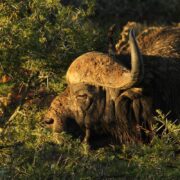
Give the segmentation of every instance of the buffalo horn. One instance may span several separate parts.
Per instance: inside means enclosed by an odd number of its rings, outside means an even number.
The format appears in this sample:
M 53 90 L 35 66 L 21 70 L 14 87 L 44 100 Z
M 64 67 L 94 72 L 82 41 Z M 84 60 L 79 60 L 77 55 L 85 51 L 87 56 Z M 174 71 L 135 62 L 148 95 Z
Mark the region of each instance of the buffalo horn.
M 129 35 L 129 40 L 131 52 L 131 70 L 130 74 L 131 73 L 130 77 L 131 77 L 129 81 L 124 85 L 122 85 L 124 86 L 119 88 L 121 89 L 128 89 L 137 85 L 142 81 L 144 74 L 144 70 L 143 59 L 137 44 L 134 33 L 134 29 L 130 30 Z

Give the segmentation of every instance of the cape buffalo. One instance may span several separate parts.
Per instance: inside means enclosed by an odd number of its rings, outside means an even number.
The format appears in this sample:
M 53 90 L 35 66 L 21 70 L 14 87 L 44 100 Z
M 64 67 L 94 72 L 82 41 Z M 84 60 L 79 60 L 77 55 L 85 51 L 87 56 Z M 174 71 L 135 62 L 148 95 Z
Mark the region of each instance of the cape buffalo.
M 68 85 L 66 90 L 53 101 L 45 117 L 45 122 L 53 127 L 54 131 L 60 132 L 66 130 L 69 121 L 74 120 L 76 125 L 85 133 L 84 141 L 88 142 L 90 137 L 94 134 L 106 134 L 110 136 L 119 143 L 140 142 L 150 142 L 152 135 L 152 129 L 153 119 L 156 109 L 160 109 L 165 113 L 170 112 L 172 118 L 179 118 L 180 114 L 180 97 L 178 96 L 180 89 L 180 28 L 168 27 L 163 28 L 158 28 L 153 30 L 148 34 L 144 32 L 137 37 L 138 45 L 132 29 L 129 34 L 129 41 L 130 47 L 124 48 L 119 55 L 112 57 L 106 54 L 98 52 L 92 52 L 86 53 L 74 60 L 67 71 L 66 78 Z

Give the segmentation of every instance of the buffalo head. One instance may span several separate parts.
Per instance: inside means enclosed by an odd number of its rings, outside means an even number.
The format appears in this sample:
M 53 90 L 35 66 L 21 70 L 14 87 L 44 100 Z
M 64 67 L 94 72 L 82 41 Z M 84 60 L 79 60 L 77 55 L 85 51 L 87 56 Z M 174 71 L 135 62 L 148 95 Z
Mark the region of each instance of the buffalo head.
M 120 55 L 110 56 L 106 54 L 98 52 L 92 52 L 86 53 L 74 60 L 67 71 L 66 78 L 68 85 L 67 89 L 54 100 L 46 116 L 46 122 L 52 126 L 55 131 L 66 131 L 67 127 L 73 129 L 74 132 L 81 130 L 86 142 L 94 135 L 106 135 L 119 143 L 138 142 L 149 142 L 152 136 L 152 128 L 153 118 L 156 109 L 160 109 L 166 113 L 171 110 L 172 118 L 180 118 L 180 100 L 179 96 L 180 86 L 180 28 L 161 28 L 151 29 L 148 34 L 144 32 L 138 36 L 138 42 L 140 46 L 142 54 L 141 54 L 132 30 L 129 34 L 129 44 Z
M 93 134 L 97 134 L 101 135 L 105 134 L 113 137 L 114 140 L 123 143 L 145 140 L 149 139 L 148 132 L 150 135 L 151 128 L 152 112 L 151 99 L 145 96 L 143 90 L 140 85 L 144 77 L 144 66 L 143 59 L 134 36 L 133 30 L 131 30 L 129 34 L 129 39 L 131 59 L 129 66 L 123 59 L 119 59 L 100 52 L 90 52 L 82 55 L 73 61 L 68 70 L 66 76 L 68 86 L 66 90 L 52 102 L 51 106 L 46 115 L 46 122 L 52 126 L 55 131 L 66 131 L 68 119 L 74 119 L 76 124 L 84 133 L 84 141 L 88 141 Z

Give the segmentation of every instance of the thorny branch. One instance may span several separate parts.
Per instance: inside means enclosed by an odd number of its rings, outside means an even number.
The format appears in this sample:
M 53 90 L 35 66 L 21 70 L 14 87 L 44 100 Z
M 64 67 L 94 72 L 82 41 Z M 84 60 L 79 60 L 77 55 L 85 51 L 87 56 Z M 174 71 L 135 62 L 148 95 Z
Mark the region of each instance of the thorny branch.
M 39 78 L 37 78 L 39 74 L 39 72 L 32 74 L 31 75 L 27 82 L 25 86 L 25 89 L 21 97 L 17 106 L 13 112 L 7 117 L 4 117 L 3 119 L 3 123 L 2 121 L 1 125 L 3 129 L 3 132 L 4 134 L 7 128 L 11 123 L 16 116 L 20 111 L 20 110 L 25 102 L 27 96 L 31 88 L 34 86 L 40 85 L 42 82 L 41 80 L 41 82 L 36 80 Z

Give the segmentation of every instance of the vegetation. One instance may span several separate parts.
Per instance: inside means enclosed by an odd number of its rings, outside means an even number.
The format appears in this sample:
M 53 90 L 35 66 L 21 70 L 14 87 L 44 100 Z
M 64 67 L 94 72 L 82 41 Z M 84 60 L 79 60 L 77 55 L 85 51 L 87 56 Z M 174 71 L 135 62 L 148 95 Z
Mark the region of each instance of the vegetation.
M 98 150 L 87 151 L 85 145 L 81 144 L 79 140 L 75 140 L 66 134 L 63 134 L 55 136 L 50 132 L 42 127 L 40 122 L 41 114 L 37 107 L 26 107 L 21 112 L 6 129 L 3 129 L 0 142 L 0 177 L 6 179 L 14 177 L 24 179 L 28 178 L 33 179 L 106 179 L 110 178 L 115 179 L 127 178 L 140 179 L 177 179 L 180 175 L 180 165 L 179 146 L 180 138 L 179 133 L 180 127 L 166 121 L 166 117 L 159 112 L 158 120 L 165 122 L 169 132 L 165 131 L 161 139 L 155 136 L 151 144 L 149 145 L 132 145 L 119 147 L 117 146 L 102 148 Z
M 137 20 L 143 23 L 154 24 L 171 24 L 178 21 L 179 5 L 179 0 L 168 1 L 158 1 L 150 0 L 133 2 L 129 0 L 113 0 L 111 3 L 105 0 L 77 0 L 73 1 L 67 0 L 3 0 L 0 4 L 0 179 L 101 179 L 121 179 L 125 178 L 134 179 L 178 179 L 180 176 L 180 133 L 180 127 L 167 120 L 165 115 L 158 111 L 156 120 L 164 124 L 165 128 L 161 138 L 154 136 L 152 143 L 147 145 L 143 144 L 139 145 L 116 146 L 106 147 L 89 151 L 85 145 L 66 134 L 54 135 L 48 130 L 44 128 L 41 120 L 51 100 L 55 95 L 63 90 L 65 86 L 64 76 L 67 68 L 73 59 L 84 52 L 94 50 L 107 51 L 107 27 L 115 22 L 121 25 L 125 24 L 128 20 Z M 164 8 L 154 8 L 155 13 L 151 12 L 153 6 Z M 155 132 L 158 127 L 154 127 Z
M 0 49 L 1 53 L 0 61 L 4 71 L 14 77 L 16 78 L 15 82 L 24 80 L 22 76 L 25 70 L 34 71 L 39 71 L 43 74 L 50 74 L 54 78 L 55 74 L 60 73 L 62 75 L 72 59 L 86 51 L 89 51 L 95 49 L 100 49 L 103 45 L 103 38 L 101 38 L 101 30 L 88 20 L 88 17 L 91 12 L 82 10 L 81 8 L 75 9 L 72 7 L 64 7 L 59 1 L 55 0 L 38 1 L 34 0 L 28 1 L 20 1 L 13 0 L 9 1 L 4 1 L 0 6 L 1 17 L 0 18 Z M 22 71 L 21 74 L 17 69 Z

